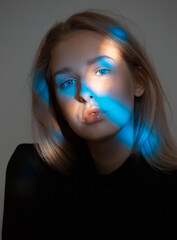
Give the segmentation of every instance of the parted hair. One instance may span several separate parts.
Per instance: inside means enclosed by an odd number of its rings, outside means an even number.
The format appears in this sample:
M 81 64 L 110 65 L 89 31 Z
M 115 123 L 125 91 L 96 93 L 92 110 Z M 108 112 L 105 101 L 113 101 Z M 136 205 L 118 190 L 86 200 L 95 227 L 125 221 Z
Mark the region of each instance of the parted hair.
M 155 169 L 165 171 L 171 170 L 177 168 L 177 149 L 175 140 L 168 125 L 165 108 L 165 101 L 169 104 L 167 98 L 156 73 L 152 65 L 146 52 L 145 47 L 140 44 L 132 33 L 123 17 L 114 15 L 102 10 L 87 10 L 74 14 L 64 21 L 55 23 L 43 38 L 36 54 L 30 75 L 30 82 L 32 101 L 31 107 L 32 113 L 32 131 L 35 142 L 34 146 L 44 161 L 65 175 L 71 174 L 72 169 L 80 157 L 84 156 L 89 152 L 85 140 L 75 134 L 66 121 L 62 117 L 62 113 L 57 100 L 56 86 L 50 70 L 51 52 L 57 44 L 71 33 L 81 30 L 87 30 L 96 32 L 101 35 L 110 38 L 114 40 L 121 53 L 121 55 L 134 77 L 141 80 L 145 87 L 145 93 L 140 97 L 135 97 L 134 106 L 134 140 L 133 153 L 137 156 L 142 154 L 148 163 Z

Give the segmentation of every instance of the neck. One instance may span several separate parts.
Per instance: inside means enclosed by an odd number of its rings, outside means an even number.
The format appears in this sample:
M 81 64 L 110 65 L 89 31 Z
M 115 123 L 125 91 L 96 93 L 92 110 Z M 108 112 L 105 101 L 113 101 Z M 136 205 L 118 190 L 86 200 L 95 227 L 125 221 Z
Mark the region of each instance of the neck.
M 91 154 L 93 158 L 98 172 L 102 174 L 108 174 L 112 172 L 121 166 L 126 160 L 130 155 L 132 153 L 133 145 L 133 121 L 132 119 L 123 127 L 125 128 L 120 129 L 118 133 L 113 136 L 108 137 L 100 140 L 92 141 L 88 141 L 88 147 Z

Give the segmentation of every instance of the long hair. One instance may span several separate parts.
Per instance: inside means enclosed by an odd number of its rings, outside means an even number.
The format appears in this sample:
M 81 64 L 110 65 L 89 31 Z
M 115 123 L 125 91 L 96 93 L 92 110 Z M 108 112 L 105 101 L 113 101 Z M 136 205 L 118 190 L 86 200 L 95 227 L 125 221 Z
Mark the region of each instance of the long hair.
M 71 33 L 80 30 L 87 30 L 96 32 L 101 35 L 113 39 L 117 44 L 123 58 L 126 62 L 131 72 L 135 78 L 141 78 L 145 87 L 145 93 L 140 97 L 135 97 L 134 112 L 134 143 L 133 150 L 134 154 L 138 155 L 142 154 L 148 163 L 156 169 L 164 171 L 177 168 L 177 150 L 175 141 L 169 129 L 164 106 L 164 100 L 168 101 L 153 67 L 144 49 L 133 35 L 128 27 L 122 19 L 111 16 L 105 12 L 91 10 L 87 10 L 73 15 L 64 22 L 56 23 L 46 34 L 42 40 L 37 53 L 32 69 L 30 77 L 31 82 L 32 102 L 32 131 L 35 142 L 35 146 L 39 154 L 48 164 L 57 169 L 64 174 L 70 174 L 72 168 L 77 161 L 80 155 L 89 153 L 85 140 L 76 135 L 65 120 L 62 117 L 62 113 L 58 104 L 55 83 L 51 75 L 50 70 L 51 53 L 57 43 L 65 38 Z

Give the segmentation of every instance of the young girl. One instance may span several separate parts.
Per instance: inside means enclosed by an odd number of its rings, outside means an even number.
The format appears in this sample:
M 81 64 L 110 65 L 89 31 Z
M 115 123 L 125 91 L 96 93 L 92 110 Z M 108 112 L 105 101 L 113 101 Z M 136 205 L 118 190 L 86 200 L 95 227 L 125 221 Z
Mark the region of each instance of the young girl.
M 36 57 L 31 75 L 33 126 L 35 140 L 35 144 L 21 144 L 17 146 L 7 166 L 5 192 L 2 239 L 51 239 L 171 239 L 177 235 L 177 149 L 173 138 L 168 127 L 164 107 L 164 99 L 165 95 L 157 76 L 144 50 L 131 33 L 126 25 L 104 13 L 97 11 L 85 11 L 73 15 L 64 22 L 55 24 L 43 38 Z

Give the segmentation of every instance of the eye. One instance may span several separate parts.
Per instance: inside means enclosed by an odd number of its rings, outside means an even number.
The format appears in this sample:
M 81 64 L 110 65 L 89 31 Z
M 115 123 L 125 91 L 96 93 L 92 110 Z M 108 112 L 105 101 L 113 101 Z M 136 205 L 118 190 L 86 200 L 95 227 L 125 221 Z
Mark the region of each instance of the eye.
M 101 69 L 97 71 L 96 74 L 97 75 L 101 76 L 106 74 L 111 70 L 105 69 Z
M 76 80 L 71 79 L 67 80 L 59 86 L 63 89 L 64 89 L 69 87 L 73 85 L 74 83 L 75 85 Z

